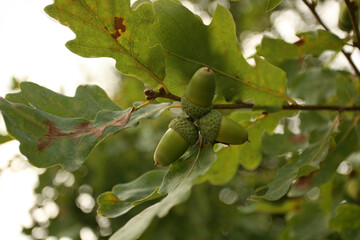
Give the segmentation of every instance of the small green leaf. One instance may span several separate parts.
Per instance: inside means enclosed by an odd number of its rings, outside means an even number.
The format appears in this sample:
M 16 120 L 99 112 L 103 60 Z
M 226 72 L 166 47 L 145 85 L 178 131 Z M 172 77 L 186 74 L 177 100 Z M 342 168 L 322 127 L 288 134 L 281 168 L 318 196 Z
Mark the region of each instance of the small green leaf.
M 132 208 L 138 205 L 143 202 L 155 199 L 164 195 L 158 193 L 158 189 L 163 179 L 167 169 L 160 169 L 147 172 L 138 178 L 131 182 L 123 184 L 119 184 L 114 187 L 111 192 L 107 192 L 102 194 L 98 197 L 97 201 L 99 205 L 98 214 L 105 217 L 116 217 L 124 214 Z
M 268 0 L 268 5 L 266 10 L 269 11 L 270 11 L 279 5 L 282 1 L 283 0 Z
M 52 17 L 60 21 L 63 25 L 67 26 L 76 34 L 76 38 L 66 44 L 71 51 L 83 57 L 110 57 L 116 59 L 116 67 L 121 73 L 133 76 L 148 84 L 155 86 L 162 84 L 164 76 L 164 55 L 161 47 L 150 44 L 147 40 L 149 35 L 151 35 L 151 27 L 155 17 L 153 8 L 151 3 L 145 3 L 138 5 L 135 10 L 130 8 L 130 2 L 127 0 L 104 0 L 100 2 L 90 1 L 56 0 L 54 4 L 50 5 L 45 8 L 46 13 Z
M 198 155 L 199 147 L 194 149 L 189 157 L 176 162 L 170 167 L 169 171 L 166 175 L 160 188 L 163 193 L 167 192 L 167 196 L 165 197 L 159 202 L 149 207 L 127 222 L 123 227 L 113 234 L 110 240 L 120 240 L 125 239 L 129 240 L 138 239 L 150 224 L 151 222 L 156 216 L 161 218 L 167 215 L 171 208 L 185 201 L 189 198 L 192 186 L 198 177 L 204 174 L 209 168 L 215 159 L 215 155 L 210 146 L 205 146 Z
M 268 37 L 264 37 L 261 44 L 257 49 L 257 54 L 265 57 L 265 59 L 276 65 L 277 65 L 287 59 L 297 59 L 306 55 L 311 54 L 317 57 L 322 53 L 327 50 L 332 50 L 337 52 L 341 50 L 346 43 L 346 40 L 340 38 L 336 35 L 324 30 L 316 30 L 318 31 L 308 32 L 297 34 L 300 40 L 292 44 L 280 39 L 275 39 Z
M 331 219 L 330 219 L 329 223 L 329 227 L 334 230 L 338 231 L 342 231 L 346 229 L 356 229 L 360 228 L 360 206 L 355 204 L 346 203 L 341 205 L 340 205 L 337 210 L 337 215 Z
M 77 91 L 75 97 L 71 98 L 65 97 L 33 84 L 26 84 L 21 86 L 23 92 L 13 95 L 9 95 L 8 98 L 20 103 L 13 103 L 0 97 L 0 109 L 4 118 L 8 132 L 16 139 L 20 141 L 20 150 L 29 160 L 34 165 L 38 167 L 49 167 L 58 164 L 68 170 L 75 170 L 80 167 L 95 146 L 108 136 L 126 128 L 133 127 L 137 125 L 140 119 L 157 117 L 161 112 L 169 107 L 169 103 L 153 104 L 146 106 L 135 111 L 133 107 L 123 111 L 114 104 L 98 87 L 90 86 L 92 87 L 82 86 Z M 45 105 L 42 95 L 48 101 L 47 112 L 37 107 L 36 104 Z M 37 91 L 30 91 L 35 88 Z

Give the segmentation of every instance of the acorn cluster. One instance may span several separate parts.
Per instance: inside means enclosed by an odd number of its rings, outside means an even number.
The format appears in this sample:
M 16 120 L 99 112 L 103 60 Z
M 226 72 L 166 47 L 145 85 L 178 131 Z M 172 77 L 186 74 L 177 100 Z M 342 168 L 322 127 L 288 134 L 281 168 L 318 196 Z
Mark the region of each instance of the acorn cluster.
M 187 117 L 178 117 L 170 121 L 169 128 L 163 136 L 156 149 L 154 155 L 154 160 L 156 165 L 167 166 L 181 157 L 189 147 L 195 144 L 199 139 L 199 133 L 202 137 L 203 141 L 213 143 L 215 142 L 227 144 L 234 144 L 238 145 L 243 143 L 248 140 L 248 134 L 245 128 L 232 119 L 223 116 L 220 112 L 213 110 L 213 100 L 216 86 L 214 73 L 209 67 L 203 67 L 196 71 L 189 83 L 186 90 L 181 99 L 181 108 L 186 113 Z

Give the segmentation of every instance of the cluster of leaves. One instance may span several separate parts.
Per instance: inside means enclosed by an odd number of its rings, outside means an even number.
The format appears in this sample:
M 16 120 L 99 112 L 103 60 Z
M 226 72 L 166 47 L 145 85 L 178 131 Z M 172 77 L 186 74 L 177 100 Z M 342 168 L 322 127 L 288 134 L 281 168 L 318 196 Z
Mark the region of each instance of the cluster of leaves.
M 102 220 L 95 221 L 95 213 L 81 204 L 79 198 L 81 194 L 98 198 L 98 214 L 106 218 L 123 217 L 111 222 L 116 231 L 109 239 L 154 239 L 154 235 L 161 239 L 252 239 L 326 239 L 355 239 L 360 237 L 360 210 L 359 113 L 353 112 L 283 110 L 283 106 L 297 106 L 295 99 L 314 106 L 333 105 L 352 106 L 359 102 L 359 82 L 351 72 L 329 69 L 320 57 L 324 52 L 331 51 L 337 55 L 348 41 L 326 30 L 311 30 L 298 35 L 299 41 L 292 43 L 264 36 L 255 56 L 255 66 L 250 65 L 242 55 L 237 36 L 249 27 L 261 31 L 268 27 L 269 17 L 254 27 L 250 23 L 264 15 L 265 11 L 275 8 L 281 1 L 256 1 L 247 4 L 258 7 L 243 14 L 239 10 L 245 1 L 229 3 L 230 10 L 220 5 L 215 8 L 210 25 L 203 24 L 202 20 L 176 0 L 138 1 L 131 6 L 128 0 L 85 1 L 57 0 L 44 10 L 51 16 L 74 31 L 76 38 L 66 44 L 71 51 L 83 57 L 110 57 L 116 59 L 116 67 L 122 74 L 133 77 L 127 87 L 134 89 L 138 80 L 154 89 L 162 86 L 167 92 L 179 96 L 183 93 L 190 78 L 197 69 L 203 66 L 211 67 L 216 74 L 217 84 L 215 104 L 252 103 L 253 109 L 223 110 L 225 114 L 247 127 L 251 143 L 236 146 L 210 145 L 195 145 L 183 157 L 167 168 L 153 168 L 152 163 L 152 151 L 161 135 L 168 120 L 158 116 L 178 106 L 177 102 L 152 100 L 145 103 L 123 104 L 131 98 L 131 91 L 127 91 L 120 104 L 116 104 L 98 86 L 79 86 L 74 97 L 63 96 L 33 83 L 25 82 L 20 84 L 20 91 L 0 99 L 0 108 L 10 135 L 20 142 L 20 150 L 35 167 L 50 168 L 41 176 L 42 182 L 37 191 L 44 199 L 35 207 L 40 208 L 49 200 L 44 188 L 55 188 L 59 194 L 51 195 L 50 200 L 56 199 L 60 207 L 59 218 L 47 227 L 51 235 L 78 237 L 78 232 L 85 226 L 98 230 L 100 236 L 106 236 L 112 232 Z M 75 178 L 75 183 L 64 187 L 55 177 L 65 173 Z M 72 208 L 90 214 L 78 217 L 69 213 L 74 200 L 78 206 Z M 184 228 L 176 230 L 179 224 L 177 218 L 184 222 Z M 67 225 L 56 228 L 64 219 L 68 219 Z M 185 204 L 193 187 L 195 195 Z M 5 136 L 0 138 L 4 142 L 10 138 Z M 170 221 L 162 220 L 167 214 Z M 63 231 L 70 226 L 72 231 Z M 112 187 L 112 191 L 102 192 Z

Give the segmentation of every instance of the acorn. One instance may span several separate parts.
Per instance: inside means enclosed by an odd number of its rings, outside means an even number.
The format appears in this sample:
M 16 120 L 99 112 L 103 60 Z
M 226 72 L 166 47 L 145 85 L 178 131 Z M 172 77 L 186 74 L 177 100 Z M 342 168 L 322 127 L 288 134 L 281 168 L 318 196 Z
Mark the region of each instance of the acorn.
M 217 142 L 227 144 L 239 145 L 245 143 L 243 142 L 248 141 L 248 133 L 246 129 L 241 125 L 235 121 L 229 118 L 223 116 L 220 112 L 214 110 L 200 118 L 199 123 L 200 132 L 206 142 Z
M 154 153 L 154 157 L 155 165 L 165 166 L 169 165 L 181 157 L 185 153 L 189 146 L 193 145 L 197 142 L 198 138 L 198 130 L 194 124 L 188 118 L 178 117 L 170 121 L 169 128 L 165 133 L 158 144 Z
M 194 119 L 197 119 L 201 117 L 212 110 L 213 106 L 212 101 L 214 97 L 216 85 L 215 80 L 215 75 L 213 71 L 208 67 L 203 67 L 196 71 L 189 83 L 186 90 L 181 99 L 181 106 L 183 110 L 186 114 Z

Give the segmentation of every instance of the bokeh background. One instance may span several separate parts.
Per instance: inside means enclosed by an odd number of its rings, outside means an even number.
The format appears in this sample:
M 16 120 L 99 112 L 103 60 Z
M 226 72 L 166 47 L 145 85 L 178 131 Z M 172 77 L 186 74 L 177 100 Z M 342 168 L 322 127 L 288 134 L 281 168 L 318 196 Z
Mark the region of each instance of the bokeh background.
M 153 168 L 152 154 L 156 144 L 166 129 L 172 116 L 172 112 L 168 112 L 155 121 L 148 120 L 142 122 L 139 127 L 124 131 L 107 139 L 96 148 L 83 166 L 75 172 L 69 172 L 57 167 L 46 169 L 39 169 L 31 166 L 18 150 L 19 142 L 13 141 L 0 145 L 0 239 L 35 239 L 58 240 L 80 239 L 84 240 L 105 239 L 134 215 L 146 207 L 146 205 L 119 218 L 109 220 L 96 215 L 96 197 L 119 183 L 130 181 Z M 71 53 L 64 44 L 75 37 L 71 31 L 46 15 L 43 8 L 53 2 L 49 0 L 0 0 L 0 96 L 4 97 L 9 92 L 18 91 L 18 84 L 22 81 L 31 81 L 71 97 L 79 84 L 98 84 L 123 108 L 131 106 L 134 101 L 144 101 L 143 91 L 145 87 L 139 80 L 121 75 L 114 67 L 115 60 L 106 58 L 86 59 Z M 284 159 L 267 157 L 265 152 L 264 162 L 257 170 L 252 172 L 239 169 L 239 173 L 229 184 L 222 186 L 211 186 L 207 184 L 195 186 L 191 198 L 185 203 L 174 208 L 166 218 L 155 220 L 141 239 L 275 239 L 285 227 L 285 212 L 295 206 L 285 206 L 281 209 L 264 206 L 260 214 L 245 198 L 252 194 L 257 187 L 265 185 L 274 175 L 276 169 Z M 280 38 L 292 43 L 297 41 L 296 33 L 316 29 L 315 20 L 301 0 L 286 0 L 272 12 L 266 14 L 267 0 L 214 1 L 210 0 L 196 0 L 192 1 L 182 1 L 185 6 L 200 16 L 207 25 L 210 21 L 217 4 L 222 4 L 232 12 L 237 28 L 239 43 L 247 60 L 253 64 L 252 56 L 264 35 Z M 339 1 L 319 1 L 318 12 L 333 32 L 343 38 L 347 34 L 336 27 L 339 8 Z M 309 59 L 309 65 L 327 61 L 330 68 L 351 70 L 343 56 L 325 52 L 319 59 Z M 4 123 L 0 117 L 0 134 L 6 135 Z M 356 63 L 360 62 L 359 52 L 355 52 L 353 56 Z M 346 174 L 348 170 L 345 165 L 338 172 Z M 308 198 L 316 198 L 316 193 L 309 193 Z M 259 225 L 253 226 L 254 221 Z

